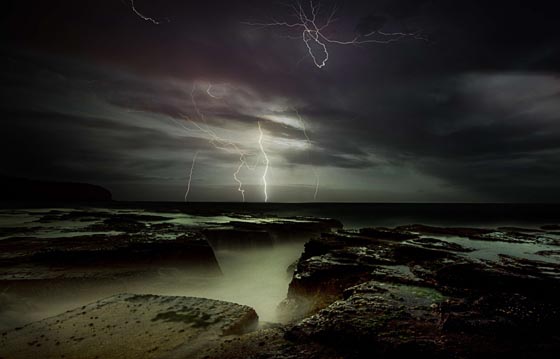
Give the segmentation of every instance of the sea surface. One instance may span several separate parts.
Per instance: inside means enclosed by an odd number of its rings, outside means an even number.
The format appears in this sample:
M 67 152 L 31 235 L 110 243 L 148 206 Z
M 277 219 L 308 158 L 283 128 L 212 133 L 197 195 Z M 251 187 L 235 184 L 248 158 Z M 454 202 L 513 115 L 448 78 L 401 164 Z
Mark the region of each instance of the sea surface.
M 338 219 L 344 224 L 345 228 L 352 229 L 374 226 L 394 226 L 417 223 L 430 225 L 451 226 L 487 227 L 506 226 L 539 226 L 545 224 L 560 224 L 560 204 L 485 204 L 474 203 L 470 204 L 452 203 L 435 204 L 429 203 L 248 203 L 192 202 L 188 203 L 178 202 L 120 202 L 116 201 L 97 205 L 84 204 L 83 207 L 98 207 L 110 209 L 125 209 L 174 213 L 179 212 L 197 214 L 227 213 L 238 214 L 290 216 L 306 216 Z M 41 208 L 41 205 L 26 203 L 0 203 L 0 209 L 14 209 Z M 57 203 L 48 206 L 55 208 L 72 208 L 81 207 L 74 204 Z

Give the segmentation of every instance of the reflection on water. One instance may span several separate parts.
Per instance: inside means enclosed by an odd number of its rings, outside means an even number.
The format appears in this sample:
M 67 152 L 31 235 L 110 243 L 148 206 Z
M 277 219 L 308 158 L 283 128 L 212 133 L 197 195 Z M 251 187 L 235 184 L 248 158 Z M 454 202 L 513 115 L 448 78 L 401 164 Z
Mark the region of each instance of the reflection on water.
M 557 246 L 548 245 L 539 243 L 517 243 L 498 241 L 489 241 L 477 240 L 464 237 L 450 236 L 428 236 L 430 237 L 457 244 L 473 250 L 473 252 L 463 253 L 463 255 L 473 258 L 484 260 L 499 261 L 501 255 L 506 255 L 531 260 L 556 264 L 560 263 L 558 259 L 552 256 L 538 254 L 538 252 L 559 250 Z

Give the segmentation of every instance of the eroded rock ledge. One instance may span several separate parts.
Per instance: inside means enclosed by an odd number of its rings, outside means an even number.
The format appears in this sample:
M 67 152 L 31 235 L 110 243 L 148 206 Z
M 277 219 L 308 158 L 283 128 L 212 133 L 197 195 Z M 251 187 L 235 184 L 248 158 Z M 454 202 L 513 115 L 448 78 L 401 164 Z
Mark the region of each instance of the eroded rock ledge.
M 2 334 L 0 338 L 0 358 L 74 358 L 140 358 L 189 357 L 224 336 L 238 335 L 252 330 L 257 327 L 258 317 L 254 310 L 246 306 L 220 301 L 200 298 L 121 294 L 67 312 Z
M 448 358 L 500 358 L 555 357 L 560 349 L 560 264 L 555 257 L 550 255 L 559 244 L 558 237 L 553 231 L 516 228 L 486 229 L 460 228 L 443 228 L 415 225 L 391 229 L 379 228 L 325 234 L 307 243 L 303 254 L 297 263 L 286 301 L 279 306 L 289 324 L 279 327 L 249 334 L 210 353 L 211 358 L 298 358 L 388 358 L 415 357 Z M 545 246 L 549 251 L 538 251 Z

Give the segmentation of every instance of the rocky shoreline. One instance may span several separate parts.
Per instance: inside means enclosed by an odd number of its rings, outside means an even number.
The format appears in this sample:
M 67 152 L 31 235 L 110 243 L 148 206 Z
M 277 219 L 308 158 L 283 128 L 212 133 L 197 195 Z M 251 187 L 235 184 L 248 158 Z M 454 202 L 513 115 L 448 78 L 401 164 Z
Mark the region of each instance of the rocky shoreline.
M 560 315 L 560 263 L 549 261 L 537 261 L 502 254 L 494 260 L 481 260 L 471 255 L 478 250 L 467 245 L 471 240 L 517 244 L 521 242 L 545 243 L 551 246 L 560 246 L 559 236 L 546 229 L 507 229 L 441 228 L 416 225 L 391 229 L 379 228 L 325 234 L 308 242 L 296 266 L 287 298 L 279 307 L 288 322 L 279 327 L 258 332 L 211 351 L 210 358 L 295 358 L 303 356 L 309 358 L 399 358 L 409 356 L 441 358 L 501 358 L 556 357 L 560 346 L 560 331 L 557 325 Z M 445 240 L 450 236 L 464 238 L 465 246 Z M 442 235 L 438 240 L 427 236 Z
M 65 283 L 72 289 L 76 282 L 131 280 L 168 267 L 188 270 L 203 269 L 206 275 L 220 275 L 220 268 L 213 251 L 217 248 L 266 248 L 282 241 L 309 239 L 299 259 L 287 269 L 291 280 L 286 298 L 277 306 L 281 323 L 259 323 L 255 310 L 242 305 L 200 298 L 126 294 L 119 294 L 19 328 L 3 331 L 0 340 L 0 358 L 59 358 L 130 357 L 173 358 L 399 358 L 410 355 L 439 358 L 498 358 L 555 357 L 560 347 L 560 331 L 557 324 L 560 319 L 560 237 L 556 224 L 536 228 L 456 228 L 415 225 L 344 230 L 338 221 L 303 218 L 281 218 L 262 220 L 247 217 L 225 218 L 214 217 L 192 224 L 174 223 L 166 215 L 93 212 L 56 212 L 40 213 L 33 226 L 28 225 L 24 236 L 14 228 L 3 228 L 4 239 L 0 240 L 0 284 L 19 288 L 23 292 Z M 42 224 L 68 220 L 82 222 L 81 232 L 97 231 L 102 233 L 73 236 L 71 242 L 63 237 L 38 238 Z

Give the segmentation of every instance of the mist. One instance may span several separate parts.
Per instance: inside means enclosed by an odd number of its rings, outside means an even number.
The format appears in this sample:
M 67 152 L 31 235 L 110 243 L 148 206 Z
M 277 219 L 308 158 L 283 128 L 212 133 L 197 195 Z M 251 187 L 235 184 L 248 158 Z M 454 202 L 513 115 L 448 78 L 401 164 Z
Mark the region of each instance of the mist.
M 215 253 L 223 273 L 221 277 L 202 277 L 196 278 L 184 274 L 168 275 L 162 276 L 161 286 L 156 294 L 191 296 L 222 300 L 250 306 L 255 309 L 261 322 L 277 322 L 276 307 L 286 296 L 291 276 L 287 269 L 299 256 L 303 250 L 304 242 L 296 243 L 278 244 L 270 248 L 234 250 L 228 249 L 216 249 Z
M 264 248 L 246 248 L 226 249 L 214 248 L 215 254 L 222 272 L 222 276 L 210 275 L 205 272 L 173 267 L 161 267 L 156 274 L 139 278 L 115 278 L 109 281 L 97 282 L 80 280 L 58 282 L 48 281 L 42 285 L 37 283 L 27 285 L 9 286 L 0 289 L 0 330 L 6 330 L 59 314 L 65 311 L 88 304 L 119 293 L 129 293 L 200 297 L 232 302 L 249 306 L 255 309 L 261 322 L 278 322 L 276 311 L 277 306 L 286 296 L 291 277 L 286 268 L 297 260 L 303 249 L 304 241 L 279 244 Z

